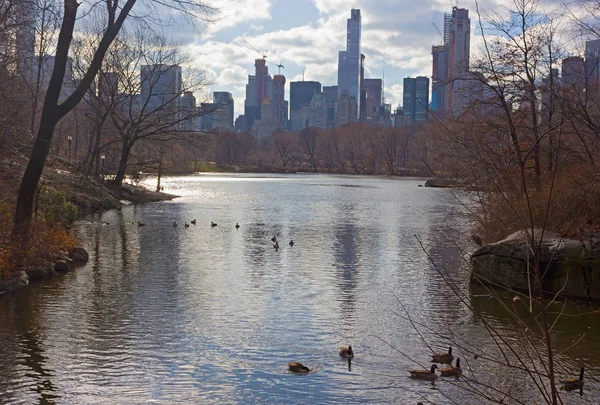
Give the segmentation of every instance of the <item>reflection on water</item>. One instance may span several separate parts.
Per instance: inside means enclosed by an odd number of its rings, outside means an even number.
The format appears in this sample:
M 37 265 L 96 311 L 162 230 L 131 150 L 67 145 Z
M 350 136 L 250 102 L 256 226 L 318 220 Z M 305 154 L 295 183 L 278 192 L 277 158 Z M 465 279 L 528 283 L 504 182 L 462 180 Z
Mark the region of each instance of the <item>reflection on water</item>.
M 437 333 L 421 330 L 435 350 L 446 348 L 450 336 L 471 352 L 458 350 L 465 370 L 522 398 L 531 398 L 533 391 L 525 379 L 517 383 L 502 369 L 473 360 L 473 352 L 494 352 L 494 346 L 485 332 L 485 324 L 499 328 L 516 343 L 519 331 L 503 313 L 502 302 L 485 297 L 488 292 L 474 290 L 473 303 L 486 322 L 471 313 L 446 284 L 431 263 L 441 266 L 460 288 L 468 292 L 468 274 L 456 245 L 462 241 L 464 224 L 448 191 L 417 187 L 418 181 L 359 177 L 312 175 L 279 176 L 207 175 L 165 179 L 165 190 L 183 196 L 175 201 L 128 207 L 79 224 L 77 232 L 90 254 L 90 263 L 74 272 L 0 298 L 0 395 L 7 403 L 207 403 L 414 403 L 421 401 L 452 403 L 448 398 L 465 398 L 454 381 L 442 380 L 433 385 L 409 379 L 406 370 L 428 363 L 430 353 L 408 321 L 394 314 L 402 312 L 401 302 L 414 319 Z M 570 403 L 597 403 L 598 318 L 594 315 L 566 317 L 556 324 L 556 346 L 563 350 L 558 359 L 560 375 L 576 374 L 580 364 L 586 364 L 586 394 L 568 396 Z M 289 361 L 301 361 L 315 371 L 299 377 L 286 371 Z M 357 354 L 352 363 L 337 356 L 339 346 L 351 344 Z M 590 308 L 568 306 L 570 315 L 582 314 Z M 279 239 L 280 250 L 273 249 L 272 237 Z M 198 224 L 184 228 L 194 218 Z M 391 346 L 417 361 L 411 361 Z

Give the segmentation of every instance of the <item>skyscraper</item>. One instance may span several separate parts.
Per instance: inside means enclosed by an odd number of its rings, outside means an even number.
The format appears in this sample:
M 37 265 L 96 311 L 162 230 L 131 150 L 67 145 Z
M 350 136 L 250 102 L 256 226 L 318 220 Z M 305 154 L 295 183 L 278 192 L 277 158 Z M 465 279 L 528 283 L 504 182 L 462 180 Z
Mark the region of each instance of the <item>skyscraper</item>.
M 447 109 L 446 100 L 446 96 L 448 85 L 448 45 L 438 45 L 436 46 L 432 46 L 432 55 L 433 59 L 432 70 L 432 85 L 431 106 L 431 110 L 437 114 L 445 112 Z
M 9 3 L 6 10 L 10 10 L 10 4 L 14 5 L 15 24 L 16 28 L 15 38 L 17 73 L 22 79 L 29 83 L 33 83 L 34 77 L 35 34 L 35 29 L 36 23 L 35 18 L 35 3 L 31 0 L 22 0 L 15 3 Z
M 347 36 L 346 51 L 339 51 L 338 70 L 338 100 L 343 92 L 347 92 L 348 96 L 355 99 L 358 107 L 358 111 L 360 111 L 360 95 L 361 85 L 360 81 L 361 55 L 360 47 L 361 35 L 361 15 L 359 9 L 351 9 L 351 16 L 347 21 Z
M 404 78 L 403 101 L 403 107 L 404 113 L 409 119 L 410 124 L 424 123 L 428 119 L 429 96 L 429 78 L 421 76 L 414 78 Z
M 586 68 L 584 59 L 578 56 L 563 58 L 562 65 L 562 84 L 568 89 L 579 91 L 584 89 L 586 84 Z
M 377 120 L 378 118 L 377 112 L 382 104 L 382 93 L 383 83 L 382 79 L 364 79 L 362 88 L 365 93 L 365 106 L 364 110 L 366 114 L 366 119 Z
M 142 65 L 140 77 L 141 83 L 141 99 L 143 104 L 146 104 L 147 111 L 159 109 L 161 114 L 166 115 L 173 115 L 172 118 L 176 120 L 181 105 L 182 85 L 182 68 L 177 65 L 156 64 L 154 65 Z
M 321 83 L 314 81 L 300 81 L 298 82 L 290 82 L 290 120 L 292 123 L 292 129 L 295 130 L 304 128 L 305 126 L 304 120 L 297 117 L 302 109 L 302 106 L 309 105 L 314 94 L 321 92 Z
M 593 88 L 597 90 L 600 85 L 600 38 L 595 40 L 591 40 L 586 42 L 585 50 L 585 54 L 586 72 L 589 84 L 588 88 Z
M 213 127 L 216 128 L 216 127 L 230 130 L 234 130 L 234 101 L 231 93 L 222 91 L 218 92 L 213 92 L 213 99 L 215 106 L 219 109 L 215 113 L 213 119 Z
M 447 100 L 447 108 L 455 115 L 460 114 L 466 106 L 460 100 L 464 100 L 463 96 L 459 100 L 455 97 L 455 93 L 460 92 L 462 88 L 466 86 L 464 78 L 469 69 L 470 57 L 470 20 L 467 9 L 454 6 L 450 18 L 446 18 L 445 22 L 444 33 L 449 32 L 448 45 L 448 78 L 451 82 L 450 90 L 446 96 Z
M 286 78 L 282 75 L 275 75 L 273 78 L 273 94 L 271 98 L 271 102 L 273 110 L 273 117 L 275 121 L 282 125 L 287 115 L 284 110 L 285 108 L 284 104 L 285 88 Z
M 358 108 L 357 103 L 355 98 L 350 96 L 345 90 L 338 98 L 338 103 L 335 120 L 335 127 L 342 127 L 351 124 L 357 121 L 357 112 Z

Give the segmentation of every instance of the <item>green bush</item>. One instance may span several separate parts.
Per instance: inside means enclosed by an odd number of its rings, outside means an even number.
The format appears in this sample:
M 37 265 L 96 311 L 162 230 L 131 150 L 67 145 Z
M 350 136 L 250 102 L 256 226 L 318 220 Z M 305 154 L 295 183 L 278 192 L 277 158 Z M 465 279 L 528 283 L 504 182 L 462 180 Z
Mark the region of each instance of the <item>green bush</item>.
M 37 215 L 41 215 L 46 219 L 53 222 L 59 222 L 69 226 L 77 219 L 78 211 L 77 206 L 67 200 L 65 194 L 55 189 L 43 186 L 39 194 L 39 199 L 37 209 Z

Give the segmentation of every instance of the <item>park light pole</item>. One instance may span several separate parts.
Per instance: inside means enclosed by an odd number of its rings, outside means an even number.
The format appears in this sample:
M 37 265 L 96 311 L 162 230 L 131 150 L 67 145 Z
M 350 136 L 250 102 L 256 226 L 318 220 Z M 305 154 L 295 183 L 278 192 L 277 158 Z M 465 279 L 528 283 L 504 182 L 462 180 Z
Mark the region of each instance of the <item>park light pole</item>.
M 101 195 L 103 191 L 104 175 L 104 168 L 105 156 L 103 153 L 100 157 L 101 161 L 101 173 L 100 171 L 101 177 L 101 188 L 100 193 Z
M 71 147 L 72 137 L 70 134 L 67 138 L 68 142 L 68 162 L 71 163 Z

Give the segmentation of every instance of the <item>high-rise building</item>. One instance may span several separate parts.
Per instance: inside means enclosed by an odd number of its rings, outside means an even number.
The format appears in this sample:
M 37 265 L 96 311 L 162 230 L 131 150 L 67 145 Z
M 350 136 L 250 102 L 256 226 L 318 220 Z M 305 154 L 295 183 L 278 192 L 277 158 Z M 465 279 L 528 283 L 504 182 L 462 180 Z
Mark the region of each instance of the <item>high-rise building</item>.
M 584 89 L 586 84 L 586 68 L 584 59 L 578 56 L 563 58 L 562 65 L 562 84 L 568 89 L 578 91 Z
M 314 81 L 301 81 L 297 82 L 290 82 L 290 119 L 292 123 L 292 129 L 296 130 L 304 128 L 305 126 L 304 120 L 296 117 L 301 111 L 303 106 L 308 106 L 312 99 L 313 95 L 321 92 L 321 83 Z
M 358 104 L 360 109 L 359 112 L 359 121 L 363 121 L 367 119 L 367 108 L 366 103 L 367 93 L 364 87 L 364 77 L 365 55 L 361 54 L 360 65 L 360 76 L 359 80 L 360 94 L 360 99 Z
M 459 115 L 466 107 L 461 101 L 456 99 L 455 94 L 468 84 L 464 78 L 469 69 L 470 57 L 470 20 L 467 9 L 454 6 L 450 18 L 446 18 L 444 30 L 449 33 L 448 44 L 448 80 L 451 81 L 450 90 L 446 96 L 447 101 L 446 106 L 454 115 Z M 447 28 L 446 24 L 450 25 Z
M 259 113 L 260 105 L 256 105 L 256 76 L 252 75 L 248 75 L 248 82 L 246 85 L 246 96 L 244 104 L 244 117 L 245 121 L 244 127 L 244 131 L 249 132 L 252 127 L 254 120 L 259 118 L 260 112 Z
M 214 113 L 213 122 L 213 128 L 220 128 L 224 129 L 233 130 L 234 128 L 234 100 L 231 93 L 222 91 L 220 92 L 213 92 L 213 101 L 215 105 L 219 109 Z
M 285 86 L 286 80 L 285 76 L 281 75 L 275 75 L 272 82 L 273 84 L 273 93 L 271 98 L 271 102 L 273 110 L 273 118 L 279 123 L 283 126 L 285 120 L 287 115 L 285 111 L 284 96 L 285 98 Z
M 350 96 L 345 90 L 338 98 L 337 109 L 336 111 L 335 124 L 336 127 L 342 127 L 353 123 L 357 121 L 357 114 L 358 106 L 355 98 Z
M 410 124 L 424 123 L 428 119 L 429 97 L 429 78 L 421 76 L 414 78 L 404 78 L 403 101 L 403 107 L 404 113 L 410 120 Z
M 22 0 L 11 4 L 14 4 L 15 27 L 16 26 L 15 40 L 16 56 L 17 73 L 25 82 L 32 83 L 35 79 L 34 71 L 35 61 L 35 29 L 36 25 L 34 8 L 35 4 L 33 0 Z
M 175 121 L 179 118 L 179 112 L 181 104 L 182 86 L 182 68 L 178 65 L 154 64 L 156 65 L 142 65 L 140 77 L 141 83 L 141 102 L 146 105 L 146 111 L 157 110 L 157 113 L 168 116 Z
M 181 99 L 181 110 L 182 116 L 181 129 L 185 131 L 194 131 L 197 129 L 196 122 L 197 114 L 196 99 L 192 91 L 185 91 Z
M 315 93 L 312 98 L 309 109 L 308 124 L 307 126 L 315 128 L 326 129 L 329 127 L 328 116 L 328 103 L 326 97 L 323 93 Z
M 600 38 L 595 40 L 586 41 L 585 52 L 586 73 L 588 80 L 588 88 L 593 88 L 597 90 L 600 85 Z
M 447 110 L 446 101 L 446 95 L 448 86 L 448 45 L 439 45 L 435 46 L 432 46 L 432 55 L 433 59 L 432 68 L 432 83 L 431 110 L 436 114 L 442 114 Z
M 265 97 L 270 98 L 270 95 L 268 91 L 268 68 L 266 65 L 266 59 L 255 59 L 255 84 L 256 88 L 255 93 L 255 101 L 254 105 L 260 107 Z M 258 118 L 260 118 L 260 112 Z
M 365 93 L 365 110 L 366 118 L 372 120 L 377 120 L 378 116 L 377 112 L 382 104 L 382 97 L 383 83 L 382 79 L 363 79 L 363 90 Z
M 327 100 L 328 104 L 328 120 L 329 126 L 333 126 L 335 119 L 335 111 L 337 103 L 338 95 L 337 90 L 337 86 L 323 86 L 322 90 Z
M 358 106 L 357 115 L 360 110 L 360 95 L 361 85 L 360 81 L 361 63 L 361 48 L 360 44 L 361 40 L 361 15 L 359 9 L 351 9 L 351 16 L 347 21 L 347 36 L 346 51 L 339 51 L 338 68 L 338 99 L 341 98 L 342 93 L 346 92 L 348 96 L 354 98 Z

